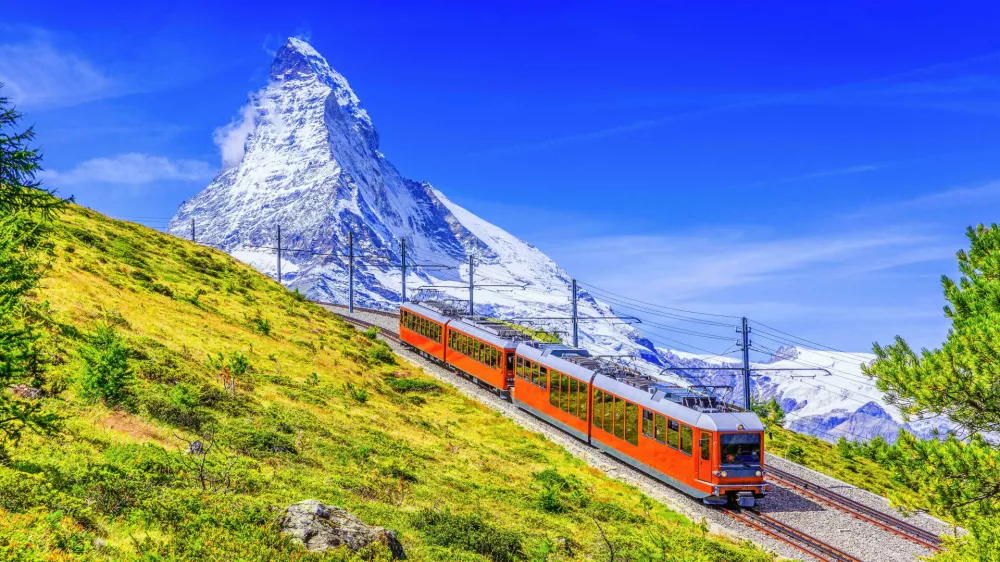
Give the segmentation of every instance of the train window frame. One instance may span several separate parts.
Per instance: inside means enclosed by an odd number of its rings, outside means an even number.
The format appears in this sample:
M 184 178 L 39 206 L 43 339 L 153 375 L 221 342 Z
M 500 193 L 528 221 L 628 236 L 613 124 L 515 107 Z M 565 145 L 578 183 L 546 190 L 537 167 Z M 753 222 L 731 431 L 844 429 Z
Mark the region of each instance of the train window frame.
M 679 422 L 670 418 L 667 418 L 667 446 L 675 450 L 679 450 Z
M 614 398 L 613 410 L 614 428 L 614 435 L 620 439 L 624 439 L 625 433 L 625 419 L 626 401 L 616 396 Z
M 638 445 L 638 425 L 639 409 L 637 405 L 631 402 L 626 402 L 625 411 L 625 441 L 633 445 Z
M 551 384 L 549 391 L 549 402 L 551 406 L 558 408 L 560 401 L 559 392 L 560 394 L 559 384 Z M 557 381 L 553 377 L 553 382 Z
M 553 380 L 559 380 L 559 389 L 560 387 L 558 409 L 563 411 L 567 411 L 567 405 L 569 396 L 569 383 L 566 376 L 559 372 L 551 370 L 549 370 Z
M 654 414 L 650 409 L 643 408 L 642 413 L 642 435 L 647 438 L 653 438 L 654 430 Z
M 577 417 L 582 420 L 586 421 L 588 418 L 589 400 L 590 384 L 579 380 L 579 389 L 577 411 Z
M 569 393 L 567 401 L 567 407 L 565 411 L 576 417 L 576 410 L 578 406 L 578 399 L 579 387 L 578 380 L 572 377 L 569 377 Z
M 679 450 L 683 453 L 689 456 L 693 455 L 693 430 L 691 426 L 680 424 L 679 441 Z
M 595 388 L 594 390 L 593 423 L 595 427 L 603 430 L 603 390 Z M 600 402 L 601 406 L 597 406 Z
M 523 379 L 523 367 L 524 361 L 521 356 L 516 356 L 515 361 L 515 372 L 516 376 Z
M 661 444 L 666 444 L 666 429 L 667 425 L 666 420 L 667 420 L 666 416 L 656 413 L 654 416 L 654 440 Z
M 702 430 L 701 429 L 699 437 L 699 448 L 701 460 L 707 461 L 711 461 L 711 449 L 712 433 Z
M 613 435 L 614 419 L 613 403 L 614 399 L 614 395 L 609 392 L 605 392 L 603 401 L 604 429 L 607 433 Z M 609 408 L 609 402 L 611 403 Z

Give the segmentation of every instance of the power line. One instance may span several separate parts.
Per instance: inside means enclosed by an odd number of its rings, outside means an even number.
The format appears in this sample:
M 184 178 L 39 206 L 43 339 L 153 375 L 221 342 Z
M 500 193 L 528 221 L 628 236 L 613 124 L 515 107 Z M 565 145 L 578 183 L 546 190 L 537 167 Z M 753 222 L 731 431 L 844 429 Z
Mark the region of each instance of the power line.
M 672 311 L 706 316 L 727 318 L 736 319 L 742 318 L 737 316 L 709 313 L 688 310 L 660 305 L 621 295 L 595 286 L 581 281 L 580 283 L 594 290 L 645 305 Z

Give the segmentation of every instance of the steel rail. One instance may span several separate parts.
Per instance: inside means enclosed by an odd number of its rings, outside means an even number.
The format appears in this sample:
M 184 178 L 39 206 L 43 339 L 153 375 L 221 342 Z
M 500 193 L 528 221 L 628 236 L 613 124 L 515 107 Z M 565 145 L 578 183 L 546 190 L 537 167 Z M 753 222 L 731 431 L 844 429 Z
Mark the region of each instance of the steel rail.
M 730 516 L 746 525 L 783 542 L 807 554 L 824 562 L 860 562 L 862 561 L 804 532 L 789 526 L 755 509 L 736 509 L 722 508 L 722 512 Z
M 847 513 L 920 545 L 934 552 L 940 552 L 942 541 L 937 535 L 891 515 L 870 507 L 838 493 L 828 488 L 814 484 L 807 480 L 771 466 L 766 466 L 766 473 L 772 480 L 799 494 L 804 495 Z

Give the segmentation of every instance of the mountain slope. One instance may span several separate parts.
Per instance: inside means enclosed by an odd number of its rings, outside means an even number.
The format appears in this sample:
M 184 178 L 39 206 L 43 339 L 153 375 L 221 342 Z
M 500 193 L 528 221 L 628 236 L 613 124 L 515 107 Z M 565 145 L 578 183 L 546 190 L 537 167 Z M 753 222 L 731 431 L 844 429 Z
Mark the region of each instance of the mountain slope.
M 695 525 L 655 503 L 650 509 L 635 489 L 602 476 L 539 435 L 523 431 L 498 414 L 433 381 L 345 323 L 223 253 L 70 205 L 46 243 L 52 266 L 37 299 L 48 302 L 44 346 L 51 364 L 48 375 L 70 388 L 60 398 L 44 397 L 44 404 L 66 416 L 66 430 L 59 439 L 31 437 L 12 450 L 12 461 L 0 465 L 0 560 L 343 560 L 347 556 L 306 554 L 278 533 L 272 508 L 311 497 L 345 507 L 369 522 L 397 530 L 411 560 L 485 559 L 465 543 L 443 541 L 430 525 L 480 518 L 482 540 L 519 560 L 568 536 L 576 557 L 606 557 L 604 544 L 587 513 L 599 518 L 610 537 L 634 558 L 660 540 L 671 550 L 688 552 L 693 560 L 767 560 L 758 551 L 704 534 Z M 135 379 L 125 406 L 113 410 L 78 396 L 83 362 L 81 355 L 98 326 L 113 326 L 129 350 L 129 366 Z M 203 491 L 185 439 L 217 443 L 207 458 L 208 491 Z M 215 359 L 220 352 L 227 363 L 239 352 L 250 367 L 232 392 L 224 390 L 225 374 Z M 546 509 L 541 499 L 549 483 L 563 481 L 568 488 L 548 497 L 567 510 Z

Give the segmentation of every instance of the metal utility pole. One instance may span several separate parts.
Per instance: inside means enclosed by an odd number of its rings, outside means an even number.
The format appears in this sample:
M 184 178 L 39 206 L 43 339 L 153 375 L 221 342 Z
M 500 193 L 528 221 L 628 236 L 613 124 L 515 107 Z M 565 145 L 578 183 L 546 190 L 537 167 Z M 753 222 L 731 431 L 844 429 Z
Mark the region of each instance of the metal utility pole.
M 401 268 L 402 276 L 401 299 L 401 304 L 405 304 L 407 299 L 406 282 L 407 269 L 406 262 L 406 243 L 405 239 L 400 239 L 401 251 Z
M 470 254 L 469 259 L 469 315 L 475 315 L 474 308 L 474 256 Z
M 277 227 L 277 279 L 280 285 L 282 284 L 281 261 L 281 248 L 282 244 L 281 231 L 280 223 Z
M 742 329 L 740 330 L 742 337 L 742 343 L 741 343 L 743 363 L 744 404 L 747 410 L 751 410 L 751 387 L 750 374 L 751 372 L 749 360 L 750 342 L 750 330 L 747 318 L 743 316 L 742 321 Z
M 354 256 L 353 235 L 353 231 L 349 231 L 349 306 L 349 312 L 354 313 Z
M 195 218 L 191 218 L 191 238 L 192 242 L 196 242 Z
M 578 291 L 576 279 L 572 279 L 572 343 L 573 347 L 578 347 L 578 326 L 579 322 L 578 317 Z

